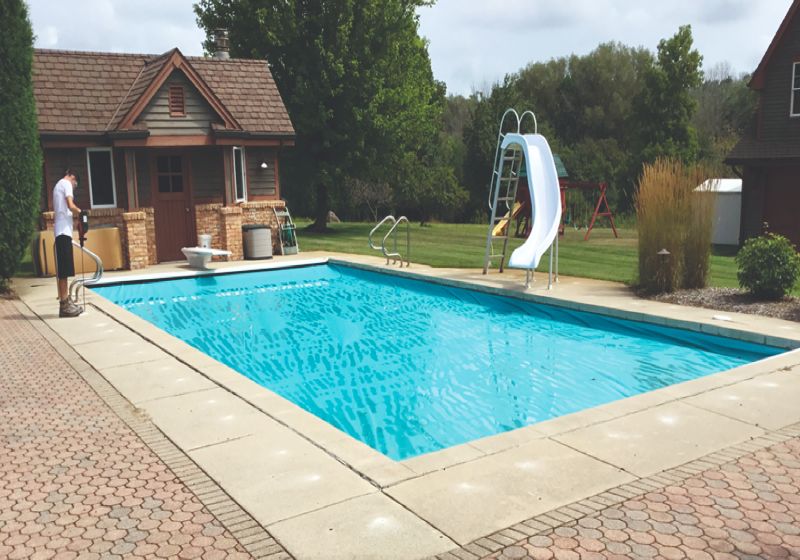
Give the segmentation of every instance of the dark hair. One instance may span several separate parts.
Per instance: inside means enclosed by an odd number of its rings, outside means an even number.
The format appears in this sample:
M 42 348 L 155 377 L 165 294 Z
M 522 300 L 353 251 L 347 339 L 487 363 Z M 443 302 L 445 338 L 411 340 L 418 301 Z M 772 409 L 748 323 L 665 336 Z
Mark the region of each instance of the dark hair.
M 64 172 L 65 177 L 70 175 L 74 176 L 76 180 L 79 180 L 79 175 L 73 168 L 69 167 L 67 167 Z

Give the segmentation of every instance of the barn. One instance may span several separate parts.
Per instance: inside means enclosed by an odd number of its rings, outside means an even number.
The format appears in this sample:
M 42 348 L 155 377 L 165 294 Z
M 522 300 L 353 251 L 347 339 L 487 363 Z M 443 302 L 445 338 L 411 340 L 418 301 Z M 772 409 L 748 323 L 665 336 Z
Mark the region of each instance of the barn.
M 794 0 L 751 79 L 749 87 L 758 94 L 757 111 L 751 124 L 725 161 L 743 178 L 740 241 L 761 233 L 765 223 L 770 231 L 784 235 L 800 248 L 800 15 L 800 0 Z

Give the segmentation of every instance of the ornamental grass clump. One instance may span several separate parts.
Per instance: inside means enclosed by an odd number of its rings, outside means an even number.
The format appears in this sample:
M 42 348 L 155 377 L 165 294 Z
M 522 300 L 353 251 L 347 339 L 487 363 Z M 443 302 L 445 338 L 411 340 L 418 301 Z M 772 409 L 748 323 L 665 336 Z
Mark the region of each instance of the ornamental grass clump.
M 782 299 L 797 285 L 800 278 L 800 257 L 789 240 L 782 236 L 768 233 L 759 237 L 751 238 L 747 240 L 736 256 L 736 261 L 739 269 L 737 274 L 740 286 L 746 289 L 754 296 L 761 299 L 774 300 Z
M 678 160 L 660 158 L 653 163 L 644 166 L 635 201 L 636 205 L 639 242 L 639 286 L 648 293 L 672 292 L 682 287 L 700 288 L 706 286 L 710 258 L 714 203 L 711 193 L 695 192 L 695 188 L 705 180 L 706 173 L 701 166 L 687 166 Z

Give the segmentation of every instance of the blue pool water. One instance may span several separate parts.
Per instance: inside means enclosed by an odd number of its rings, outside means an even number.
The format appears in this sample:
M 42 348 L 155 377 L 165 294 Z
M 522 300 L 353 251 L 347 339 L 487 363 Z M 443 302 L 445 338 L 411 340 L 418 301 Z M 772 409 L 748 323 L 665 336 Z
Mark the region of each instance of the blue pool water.
M 465 289 L 334 265 L 317 266 L 98 287 L 95 291 L 394 459 L 404 459 L 734 367 L 781 352 L 777 349 L 728 339 L 581 312 Z

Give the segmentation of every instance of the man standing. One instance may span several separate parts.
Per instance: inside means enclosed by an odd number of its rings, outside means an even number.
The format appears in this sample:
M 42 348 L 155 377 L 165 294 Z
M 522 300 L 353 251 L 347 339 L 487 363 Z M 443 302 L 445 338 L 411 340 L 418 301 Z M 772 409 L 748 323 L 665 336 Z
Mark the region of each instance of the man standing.
M 68 292 L 68 278 L 75 275 L 72 244 L 73 220 L 73 214 L 79 214 L 80 210 L 75 204 L 73 198 L 73 189 L 78 185 L 78 174 L 68 167 L 65 171 L 64 177 L 56 184 L 53 193 L 53 197 L 55 240 L 55 253 L 57 276 L 58 296 L 60 304 L 59 317 L 76 317 L 82 313 L 83 309 L 70 300 Z

